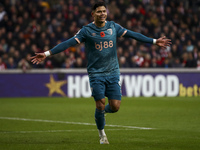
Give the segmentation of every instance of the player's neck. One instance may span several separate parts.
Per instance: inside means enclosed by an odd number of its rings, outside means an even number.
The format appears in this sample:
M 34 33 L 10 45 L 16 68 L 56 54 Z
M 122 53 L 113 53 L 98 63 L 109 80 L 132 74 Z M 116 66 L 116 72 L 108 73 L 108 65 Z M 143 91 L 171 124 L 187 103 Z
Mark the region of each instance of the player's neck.
M 107 21 L 103 22 L 94 22 L 94 23 L 97 27 L 101 27 L 100 28 L 105 26 L 105 22 Z

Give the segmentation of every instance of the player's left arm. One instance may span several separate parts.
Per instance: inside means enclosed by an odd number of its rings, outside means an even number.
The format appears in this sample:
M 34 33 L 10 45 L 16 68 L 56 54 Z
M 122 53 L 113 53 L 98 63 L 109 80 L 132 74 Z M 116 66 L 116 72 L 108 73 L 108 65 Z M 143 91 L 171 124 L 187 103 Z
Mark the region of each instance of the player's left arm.
M 161 37 L 158 39 L 156 39 L 150 38 L 140 33 L 135 32 L 128 30 L 127 31 L 124 35 L 124 37 L 132 38 L 137 40 L 138 41 L 146 43 L 154 44 L 158 46 L 166 48 L 168 45 L 169 47 L 171 43 L 171 39 L 167 39 L 165 36 Z
M 115 23 L 115 25 L 117 32 L 117 36 L 120 37 L 126 37 L 136 39 L 138 41 L 146 43 L 155 44 L 161 47 L 164 47 L 165 48 L 171 44 L 171 40 L 166 38 L 165 36 L 163 37 L 158 38 L 160 39 L 156 39 L 150 38 L 140 33 L 136 32 L 126 29 L 119 25 L 120 24 Z

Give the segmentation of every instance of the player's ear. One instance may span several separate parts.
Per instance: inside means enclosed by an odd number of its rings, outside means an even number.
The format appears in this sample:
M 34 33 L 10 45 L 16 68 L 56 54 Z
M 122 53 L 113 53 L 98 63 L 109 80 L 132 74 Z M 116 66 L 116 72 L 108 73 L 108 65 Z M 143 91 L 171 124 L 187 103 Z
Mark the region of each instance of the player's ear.
M 91 14 L 94 18 L 94 11 L 92 11 Z

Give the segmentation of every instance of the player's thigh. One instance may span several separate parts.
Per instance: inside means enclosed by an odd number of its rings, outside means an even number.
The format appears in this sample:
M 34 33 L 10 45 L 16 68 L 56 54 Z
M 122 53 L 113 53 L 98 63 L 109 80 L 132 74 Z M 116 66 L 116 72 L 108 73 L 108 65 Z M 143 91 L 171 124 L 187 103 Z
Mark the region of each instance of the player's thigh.
M 109 78 L 107 78 L 106 86 L 106 90 L 105 93 L 109 100 L 121 100 L 121 95 L 122 97 L 121 91 L 121 87 L 119 77 L 118 75 L 114 76 L 110 76 Z
M 94 96 L 95 101 L 101 100 L 105 98 L 105 91 L 106 87 L 105 85 L 104 78 L 100 77 L 90 77 L 90 86 L 92 94 L 93 98 Z

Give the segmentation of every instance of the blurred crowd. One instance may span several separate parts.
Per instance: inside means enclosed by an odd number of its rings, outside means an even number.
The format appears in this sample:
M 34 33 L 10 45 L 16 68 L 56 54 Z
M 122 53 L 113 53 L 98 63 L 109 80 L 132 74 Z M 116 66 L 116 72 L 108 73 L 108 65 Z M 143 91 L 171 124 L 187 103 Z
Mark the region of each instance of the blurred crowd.
M 9 0 L 5 0 L 0 2 L 0 70 L 20 68 L 24 70 L 34 68 L 86 68 L 87 62 L 84 43 L 79 44 L 74 47 L 71 47 L 60 53 L 49 57 L 42 63 L 38 65 L 33 65 L 29 58 L 36 53 L 44 52 L 52 48 L 56 45 L 74 36 L 77 32 L 83 26 L 93 21 L 91 14 L 91 8 L 96 0 Z M 133 39 L 119 38 L 117 42 L 118 47 L 117 49 L 120 68 L 185 68 L 183 67 L 200 69 L 200 1 L 184 0 L 105 0 L 108 7 L 108 20 L 112 20 L 124 27 L 133 31 L 141 33 L 149 37 L 156 38 L 163 36 L 172 39 L 172 45 L 164 49 L 159 48 L 156 45 L 141 43 Z

